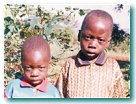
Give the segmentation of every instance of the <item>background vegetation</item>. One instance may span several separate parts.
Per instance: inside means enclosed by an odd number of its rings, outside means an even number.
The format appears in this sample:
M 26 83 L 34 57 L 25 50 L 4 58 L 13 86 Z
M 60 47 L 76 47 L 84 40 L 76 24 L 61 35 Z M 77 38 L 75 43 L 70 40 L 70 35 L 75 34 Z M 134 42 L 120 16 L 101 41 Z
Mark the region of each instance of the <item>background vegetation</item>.
M 58 74 L 66 58 L 71 56 L 75 54 L 80 50 L 79 43 L 77 40 L 77 35 L 75 32 L 74 28 L 78 25 L 76 16 L 84 16 L 90 9 L 75 8 L 69 7 L 71 6 L 66 7 L 62 10 L 58 10 L 54 8 L 52 8 L 49 10 L 40 6 L 41 5 L 16 5 L 7 4 L 5 7 L 4 28 L 4 61 L 5 65 L 4 66 L 4 82 L 5 88 L 9 82 L 13 79 L 20 77 L 23 73 L 22 68 L 20 65 L 20 51 L 22 44 L 25 40 L 27 38 L 30 36 L 35 35 L 41 35 L 48 40 L 49 43 L 52 51 L 52 62 L 50 66 L 50 70 L 48 74 L 48 78 L 50 82 L 55 83 L 58 76 Z M 110 45 L 106 50 L 106 51 L 110 57 L 113 57 L 118 60 L 120 66 L 124 76 L 124 78 L 126 85 L 126 93 L 128 97 L 130 94 L 130 61 L 129 57 L 130 53 L 130 33 L 129 33 L 122 29 L 120 29 L 119 24 L 114 24 L 113 35 L 112 40 Z M 121 11 L 123 9 L 123 5 L 121 4 L 117 4 L 114 9 L 117 11 Z

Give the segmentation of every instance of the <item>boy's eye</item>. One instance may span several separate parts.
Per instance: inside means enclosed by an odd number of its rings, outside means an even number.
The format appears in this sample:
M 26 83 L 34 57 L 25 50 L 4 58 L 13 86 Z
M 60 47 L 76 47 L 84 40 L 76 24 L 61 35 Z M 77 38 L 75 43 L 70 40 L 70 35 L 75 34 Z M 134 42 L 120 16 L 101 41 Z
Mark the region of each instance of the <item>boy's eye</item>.
M 91 36 L 83 35 L 82 34 L 82 38 L 87 41 L 94 40 L 96 38 L 94 37 L 90 35 Z M 96 39 L 99 44 L 103 44 L 105 41 L 105 39 L 101 38 L 97 38 L 99 39 Z
M 23 69 L 27 71 L 33 70 L 37 69 L 36 70 L 42 71 L 46 69 L 48 69 L 44 66 L 39 66 L 35 67 L 31 66 L 23 66 Z
M 23 66 L 23 69 L 26 70 L 31 70 L 33 68 L 29 66 Z
M 38 68 L 40 69 L 38 70 L 42 71 L 46 69 L 46 67 L 42 66 Z
M 103 39 L 98 39 L 99 42 L 105 42 L 105 40 Z
M 39 69 L 44 69 L 46 67 L 39 67 Z
M 91 36 L 82 35 L 82 38 L 86 40 L 89 40 L 94 38 Z

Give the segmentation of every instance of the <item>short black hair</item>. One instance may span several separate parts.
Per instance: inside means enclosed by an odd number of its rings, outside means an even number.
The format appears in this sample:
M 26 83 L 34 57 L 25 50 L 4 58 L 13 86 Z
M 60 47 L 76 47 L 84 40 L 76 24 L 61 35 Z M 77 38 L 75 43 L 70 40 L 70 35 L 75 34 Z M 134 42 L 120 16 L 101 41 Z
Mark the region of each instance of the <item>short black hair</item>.
M 91 16 L 95 16 L 99 18 L 101 18 L 108 22 L 109 22 L 109 23 L 111 27 L 111 31 L 112 33 L 113 25 L 113 19 L 111 15 L 107 12 L 103 10 L 93 10 L 89 12 L 88 12 L 84 19 L 82 23 L 81 30 L 79 30 L 78 37 L 78 41 L 80 41 L 80 34 L 82 30 L 86 27 L 87 24 L 88 26 L 88 20 Z
M 111 25 L 113 25 L 113 19 L 112 16 L 107 12 L 103 10 L 92 10 L 92 11 L 90 11 L 89 13 L 87 13 L 87 15 L 85 16 L 84 20 L 83 19 L 82 26 L 81 26 L 81 29 L 83 29 L 87 23 L 89 17 L 93 15 L 97 16 L 98 18 L 102 18 L 105 19 L 107 22 L 109 21 L 111 23 Z M 109 20 L 107 21 L 107 20 Z
M 46 53 L 50 61 L 51 56 L 50 53 L 50 48 L 47 40 L 45 39 L 40 35 L 34 35 L 36 36 L 32 36 L 26 39 L 27 40 L 23 43 L 21 53 L 21 60 L 23 60 L 24 56 L 25 53 L 29 51 L 31 51 L 40 50 L 45 51 L 45 55 Z

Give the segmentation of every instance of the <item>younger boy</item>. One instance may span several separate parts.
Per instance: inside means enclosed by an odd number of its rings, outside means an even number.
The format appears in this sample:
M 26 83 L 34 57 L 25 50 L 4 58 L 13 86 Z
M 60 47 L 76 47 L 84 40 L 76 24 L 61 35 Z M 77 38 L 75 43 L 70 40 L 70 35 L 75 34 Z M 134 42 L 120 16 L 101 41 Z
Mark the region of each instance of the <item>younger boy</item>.
M 6 88 L 5 90 L 5 94 L 7 97 L 8 98 L 28 98 L 32 97 L 41 98 L 56 98 L 60 97 L 59 94 L 58 90 L 52 84 L 47 82 L 46 76 L 47 74 L 50 61 L 51 60 L 50 49 L 47 41 L 42 38 L 43 37 L 36 35 L 38 36 L 33 36 L 28 38 L 24 43 L 22 47 L 21 56 L 22 68 L 23 66 L 24 72 L 24 76 L 19 79 L 16 79 L 11 82 L 10 83 Z
M 102 10 L 93 10 L 87 14 L 83 21 L 81 29 L 79 32 L 79 36 L 78 36 L 80 43 L 81 49 L 77 55 L 68 59 L 63 67 L 56 85 L 59 90 L 62 97 L 71 98 L 79 98 L 83 97 L 88 98 L 117 98 L 124 97 L 123 78 L 122 73 L 117 62 L 113 59 L 108 57 L 104 51 L 105 48 L 109 45 L 111 37 L 113 25 L 113 20 L 111 16 L 106 12 Z

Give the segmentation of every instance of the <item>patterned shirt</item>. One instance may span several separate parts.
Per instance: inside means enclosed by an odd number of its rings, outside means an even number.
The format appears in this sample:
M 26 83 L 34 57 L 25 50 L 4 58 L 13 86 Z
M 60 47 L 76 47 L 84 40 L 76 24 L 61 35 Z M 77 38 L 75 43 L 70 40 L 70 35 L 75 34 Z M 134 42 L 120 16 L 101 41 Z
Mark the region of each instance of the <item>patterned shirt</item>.
M 16 79 L 12 81 L 11 82 L 6 88 L 5 90 L 5 94 L 7 98 L 59 98 L 60 96 L 58 91 L 55 86 L 50 83 L 49 83 L 45 80 L 43 80 L 43 81 L 40 86 L 40 87 L 36 89 L 31 86 L 24 77 L 19 78 L 21 79 Z
M 56 86 L 60 92 L 61 97 L 72 98 L 114 98 L 120 98 L 124 97 L 123 76 L 118 64 L 117 61 L 111 58 L 107 57 L 107 56 L 104 51 L 100 54 L 94 63 L 90 63 L 90 61 L 86 60 L 83 55 L 81 51 L 80 51 L 77 56 L 72 57 L 68 59 L 62 69 L 58 80 L 57 81 Z

